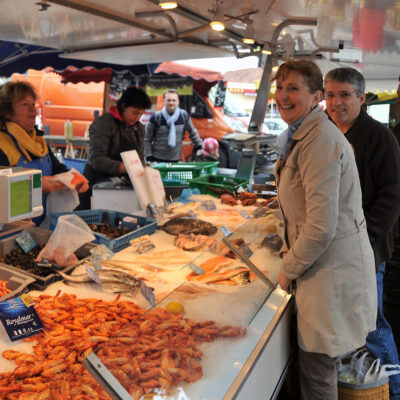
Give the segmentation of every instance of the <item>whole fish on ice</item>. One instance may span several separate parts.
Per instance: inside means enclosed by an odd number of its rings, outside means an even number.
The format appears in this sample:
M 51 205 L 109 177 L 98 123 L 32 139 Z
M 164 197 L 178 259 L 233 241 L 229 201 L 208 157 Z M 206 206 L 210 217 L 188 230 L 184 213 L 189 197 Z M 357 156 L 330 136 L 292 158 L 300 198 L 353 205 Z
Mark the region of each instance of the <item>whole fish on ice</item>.
M 137 293 L 141 286 L 141 280 L 137 279 L 133 276 L 127 273 L 123 272 L 119 270 L 111 269 L 100 269 L 95 271 L 99 278 L 101 282 L 103 289 L 108 292 L 115 293 L 123 293 L 128 296 L 134 297 Z M 57 271 L 65 280 L 76 283 L 93 282 L 93 279 L 86 273 L 75 275 L 70 275 L 66 274 L 61 271 Z
M 192 234 L 212 235 L 216 233 L 218 229 L 215 225 L 205 221 L 193 218 L 175 218 L 168 221 L 163 225 L 158 228 L 168 233 L 174 235 L 183 234 L 187 234 L 194 233 Z

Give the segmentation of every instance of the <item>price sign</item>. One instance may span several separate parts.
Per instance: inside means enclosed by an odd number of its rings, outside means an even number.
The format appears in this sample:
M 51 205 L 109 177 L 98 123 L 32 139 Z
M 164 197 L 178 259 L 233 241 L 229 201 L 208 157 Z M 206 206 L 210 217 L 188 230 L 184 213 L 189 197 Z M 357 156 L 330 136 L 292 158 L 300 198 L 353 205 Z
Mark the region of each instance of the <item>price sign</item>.
M 202 275 L 204 274 L 204 270 L 200 267 L 195 264 L 196 263 L 190 262 L 188 265 L 189 268 L 198 275 Z
M 23 231 L 16 239 L 16 241 L 25 253 L 27 253 L 33 248 L 37 245 L 37 244 L 28 231 Z
M 225 235 L 224 236 L 228 237 L 227 236 L 231 235 L 232 232 L 231 232 L 227 226 L 223 225 L 220 228 L 221 232 Z
M 155 296 L 153 290 L 153 289 L 148 286 L 142 281 L 141 282 L 140 290 L 144 298 L 148 301 L 151 306 L 155 306 Z
M 84 264 L 86 271 L 89 277 L 98 284 L 102 286 L 102 283 L 99 276 L 96 271 L 96 270 L 90 267 L 86 264 Z
M 41 332 L 43 325 L 33 305 L 33 301 L 26 294 L 25 296 L 7 300 L 0 302 L 0 319 L 11 341 L 16 341 L 33 336 Z

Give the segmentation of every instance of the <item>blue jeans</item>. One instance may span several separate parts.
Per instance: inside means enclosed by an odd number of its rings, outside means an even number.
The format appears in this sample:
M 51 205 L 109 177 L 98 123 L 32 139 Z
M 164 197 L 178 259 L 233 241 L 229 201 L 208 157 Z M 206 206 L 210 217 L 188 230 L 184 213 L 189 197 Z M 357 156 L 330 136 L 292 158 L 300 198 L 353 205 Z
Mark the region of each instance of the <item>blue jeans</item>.
M 383 293 L 383 277 L 386 265 L 384 261 L 379 267 L 376 275 L 377 279 L 378 303 L 378 310 L 376 326 L 376 330 L 368 334 L 366 342 L 366 346 L 369 351 L 375 358 L 379 358 L 382 365 L 389 364 L 400 364 L 396 346 L 394 340 L 392 330 L 389 324 L 385 318 L 382 311 Z M 400 374 L 389 377 L 390 397 L 391 400 L 400 400 Z

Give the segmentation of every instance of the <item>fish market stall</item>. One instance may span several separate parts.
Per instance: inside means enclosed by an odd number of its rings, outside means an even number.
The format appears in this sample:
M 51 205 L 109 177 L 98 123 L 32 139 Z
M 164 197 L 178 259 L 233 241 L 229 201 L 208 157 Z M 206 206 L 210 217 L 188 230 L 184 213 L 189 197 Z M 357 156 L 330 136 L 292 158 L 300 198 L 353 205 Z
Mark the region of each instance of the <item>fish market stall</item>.
M 0 332 L 0 372 L 13 371 L 11 377 L 0 373 L 0 385 L 4 399 L 14 398 L 7 393 L 24 393 L 34 399 L 37 393 L 48 394 L 49 398 L 73 398 L 79 394 L 88 398 L 138 399 L 146 393 L 152 393 L 166 399 L 242 399 L 275 398 L 287 368 L 290 356 L 289 336 L 291 305 L 291 297 L 275 286 L 280 263 L 277 253 L 282 226 L 277 210 L 262 207 L 224 204 L 218 199 L 203 195 L 195 195 L 185 204 L 173 203 L 153 234 L 131 240 L 130 246 L 99 260 L 103 271 L 97 275 L 102 285 L 84 277 L 88 268 L 94 267 L 94 259 L 87 259 L 63 272 L 63 281 L 55 282 L 42 291 L 33 291 L 29 294 L 36 302 L 36 309 L 46 328 L 45 332 L 26 341 L 11 343 L 5 333 Z M 182 213 L 197 216 L 196 223 L 186 220 Z M 124 284 L 125 288 L 120 297 L 115 294 Z M 264 211 L 252 218 L 255 209 Z M 208 209 L 212 201 L 216 209 Z M 152 296 L 156 306 L 152 308 Z

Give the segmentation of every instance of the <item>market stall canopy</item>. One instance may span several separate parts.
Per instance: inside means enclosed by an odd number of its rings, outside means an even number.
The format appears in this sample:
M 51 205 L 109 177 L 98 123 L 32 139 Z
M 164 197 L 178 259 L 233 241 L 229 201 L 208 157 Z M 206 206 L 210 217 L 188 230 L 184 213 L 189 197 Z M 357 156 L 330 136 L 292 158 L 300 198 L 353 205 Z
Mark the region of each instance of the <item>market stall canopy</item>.
M 172 62 L 164 62 L 157 67 L 154 72 L 156 73 L 175 74 L 184 77 L 190 77 L 196 80 L 204 79 L 209 82 L 217 81 L 224 79 L 220 72 L 193 67 L 189 67 L 185 65 Z
M 157 67 L 154 71 L 156 75 L 164 75 L 177 76 L 185 78 L 191 78 L 193 81 L 193 87 L 199 94 L 207 96 L 207 94 L 211 87 L 215 85 L 218 81 L 222 81 L 223 77 L 220 72 L 216 71 L 193 67 L 194 66 L 189 66 L 172 62 L 164 62 Z
M 15 73 L 24 73 L 29 69 L 41 70 L 47 67 L 51 67 L 56 72 L 60 73 L 65 81 L 74 83 L 81 82 L 94 82 L 109 81 L 113 72 L 129 71 L 132 75 L 139 77 L 153 72 L 158 64 L 133 65 L 131 66 L 105 63 L 106 62 L 90 62 L 81 60 L 61 58 L 64 51 L 38 45 L 34 45 L 5 41 L 0 42 L 0 76 L 8 77 Z M 73 75 L 74 77 L 69 80 L 66 78 Z
M 271 52 L 275 64 L 294 57 L 306 57 L 316 60 L 324 72 L 338 66 L 352 66 L 361 70 L 368 81 L 380 82 L 381 90 L 391 90 L 396 87 L 400 64 L 399 32 L 400 28 L 400 10 L 398 0 L 332 1 L 310 0 L 305 1 L 291 0 L 243 0 L 206 0 L 202 1 L 180 0 L 176 9 L 164 10 L 159 7 L 159 0 L 84 0 L 3 0 L 0 21 L 2 39 L 39 46 L 44 46 L 59 50 L 58 58 L 68 59 L 67 65 L 75 65 L 73 60 L 84 60 L 91 65 L 96 62 L 127 66 L 195 58 L 235 56 L 239 58 L 255 55 L 259 56 L 261 66 L 265 61 L 265 52 Z M 209 25 L 219 19 L 225 25 L 225 30 L 215 31 Z M 245 44 L 243 39 L 250 39 Z

